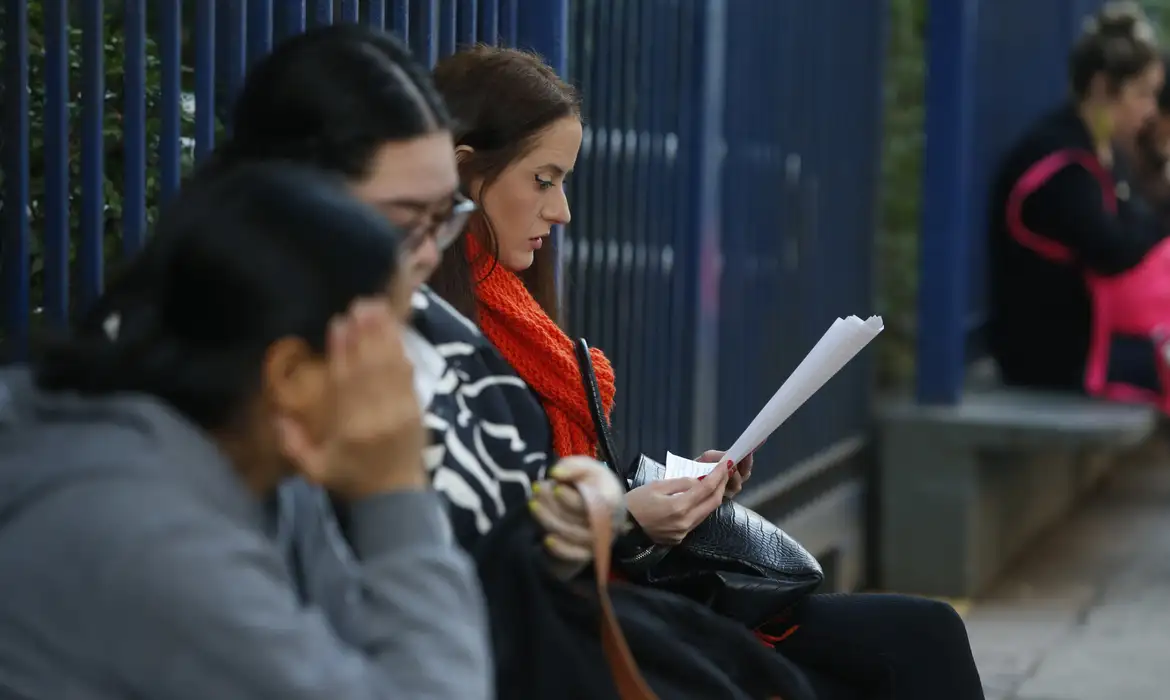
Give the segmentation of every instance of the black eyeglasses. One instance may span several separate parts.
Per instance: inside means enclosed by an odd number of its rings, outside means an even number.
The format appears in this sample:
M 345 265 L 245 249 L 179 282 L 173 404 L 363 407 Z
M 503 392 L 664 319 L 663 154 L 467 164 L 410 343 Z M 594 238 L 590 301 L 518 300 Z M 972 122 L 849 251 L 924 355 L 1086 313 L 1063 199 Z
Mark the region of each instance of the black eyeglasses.
M 408 252 L 416 251 L 428 238 L 433 238 L 440 251 L 444 250 L 457 240 L 466 225 L 471 214 L 477 210 L 477 205 L 471 200 L 457 193 L 447 206 L 440 209 L 423 212 L 415 221 L 404 226 L 410 233 L 403 243 L 403 249 Z

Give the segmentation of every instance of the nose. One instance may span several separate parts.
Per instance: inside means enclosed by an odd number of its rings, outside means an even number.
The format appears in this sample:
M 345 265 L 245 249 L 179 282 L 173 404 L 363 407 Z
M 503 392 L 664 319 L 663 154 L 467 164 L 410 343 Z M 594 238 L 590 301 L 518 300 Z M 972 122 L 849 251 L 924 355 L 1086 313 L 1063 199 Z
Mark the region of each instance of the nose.
M 563 187 L 556 189 L 547 202 L 543 218 L 550 223 L 554 225 L 564 225 L 569 223 L 571 219 L 571 211 Z

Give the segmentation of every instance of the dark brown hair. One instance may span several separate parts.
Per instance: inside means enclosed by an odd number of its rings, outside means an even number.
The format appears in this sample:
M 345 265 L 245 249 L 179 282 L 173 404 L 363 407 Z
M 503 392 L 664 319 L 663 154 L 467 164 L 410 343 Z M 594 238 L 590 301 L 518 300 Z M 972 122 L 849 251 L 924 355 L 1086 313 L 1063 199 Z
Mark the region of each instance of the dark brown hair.
M 1095 15 L 1087 19 L 1083 33 L 1074 46 L 1069 59 L 1070 77 L 1074 94 L 1079 100 L 1087 97 L 1094 77 L 1103 73 L 1110 91 L 1115 92 L 1125 83 L 1139 75 L 1160 59 L 1159 50 L 1153 27 L 1138 3 L 1125 0 L 1110 1 Z
M 471 180 L 483 180 L 479 192 L 468 192 L 469 196 L 482 201 L 482 195 L 512 163 L 527 155 L 542 132 L 552 124 L 566 117 L 580 118 L 580 102 L 577 92 L 536 54 L 513 49 L 476 45 L 440 61 L 434 69 L 434 82 L 447 104 L 455 123 L 454 138 L 456 146 L 465 145 L 474 151 L 459 162 L 460 176 L 466 190 Z M 482 280 L 472 279 L 472 268 L 461 244 L 446 252 L 430 283 L 437 293 L 470 319 L 477 320 L 474 286 Z M 526 287 L 548 315 L 556 321 L 559 315 L 555 276 L 556 245 L 547 245 L 536 251 L 533 265 L 520 274 Z M 498 257 L 498 245 L 489 217 L 480 209 L 469 224 L 468 235 L 482 235 L 485 249 L 495 262 Z

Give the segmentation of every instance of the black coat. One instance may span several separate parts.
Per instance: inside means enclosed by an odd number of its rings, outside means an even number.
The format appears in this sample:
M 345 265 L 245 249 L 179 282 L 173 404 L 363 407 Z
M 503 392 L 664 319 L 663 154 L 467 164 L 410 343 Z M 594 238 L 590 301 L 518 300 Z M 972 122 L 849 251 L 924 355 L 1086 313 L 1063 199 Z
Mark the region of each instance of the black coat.
M 505 519 L 480 545 L 475 555 L 488 601 L 497 674 L 497 692 L 499 700 L 617 700 L 618 696 L 599 640 L 600 610 L 590 575 L 565 584 L 546 573 L 540 553 L 537 533 L 530 520 L 519 514 Z M 610 587 L 612 601 L 626 638 L 647 682 L 662 700 L 702 699 L 737 700 L 780 698 L 784 700 L 815 700 L 801 672 L 741 625 L 687 599 L 672 594 L 629 584 L 613 583 Z
M 1052 262 L 1015 241 L 1007 227 L 1006 203 L 1013 188 L 1028 169 L 1048 155 L 1061 150 L 1095 151 L 1093 140 L 1074 107 L 1066 106 L 1041 119 L 1013 146 L 1000 165 L 991 191 L 989 256 L 991 300 L 989 338 L 990 349 L 1008 383 L 1050 389 L 1080 390 L 1083 382 L 1091 328 L 1091 302 L 1085 280 L 1085 272 L 1109 276 L 1131 270 L 1165 236 L 1165 228 L 1131 197 L 1129 183 L 1117 183 L 1118 212 L 1107 210 L 1101 180 L 1082 165 L 1068 165 L 1023 201 L 1021 220 L 1032 232 L 1056 242 L 1073 252 L 1072 263 Z M 1152 361 L 1152 344 L 1146 351 Z
M 539 401 L 484 336 L 454 310 L 425 288 L 415 295 L 414 327 L 448 359 L 447 373 L 425 416 L 435 438 L 427 460 L 436 488 L 449 499 L 453 527 L 461 543 L 476 555 L 489 609 L 500 700 L 604 700 L 617 697 L 601 647 L 599 607 L 586 578 L 566 584 L 546 574 L 538 529 L 526 508 L 530 481 L 542 478 L 552 458 L 549 424 Z M 802 676 L 744 627 L 680 596 L 633 586 L 615 585 L 611 596 L 630 646 L 650 684 L 663 700 L 687 698 L 813 700 Z

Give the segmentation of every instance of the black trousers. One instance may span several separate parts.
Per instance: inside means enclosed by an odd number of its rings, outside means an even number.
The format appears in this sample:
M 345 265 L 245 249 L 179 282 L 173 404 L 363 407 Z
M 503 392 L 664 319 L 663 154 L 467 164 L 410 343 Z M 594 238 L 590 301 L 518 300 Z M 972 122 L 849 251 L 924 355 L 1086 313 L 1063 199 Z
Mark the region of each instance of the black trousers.
M 1161 392 L 1161 384 L 1158 367 L 1157 347 L 1148 339 L 1129 336 L 1116 336 L 1111 343 L 1109 364 L 1107 370 L 1108 380 L 1122 382 L 1135 386 L 1157 392 Z
M 929 599 L 902 595 L 874 594 L 828 594 L 811 596 L 793 612 L 789 623 L 799 627 L 776 645 L 776 649 L 805 672 L 819 700 L 985 700 L 964 623 L 950 605 Z

